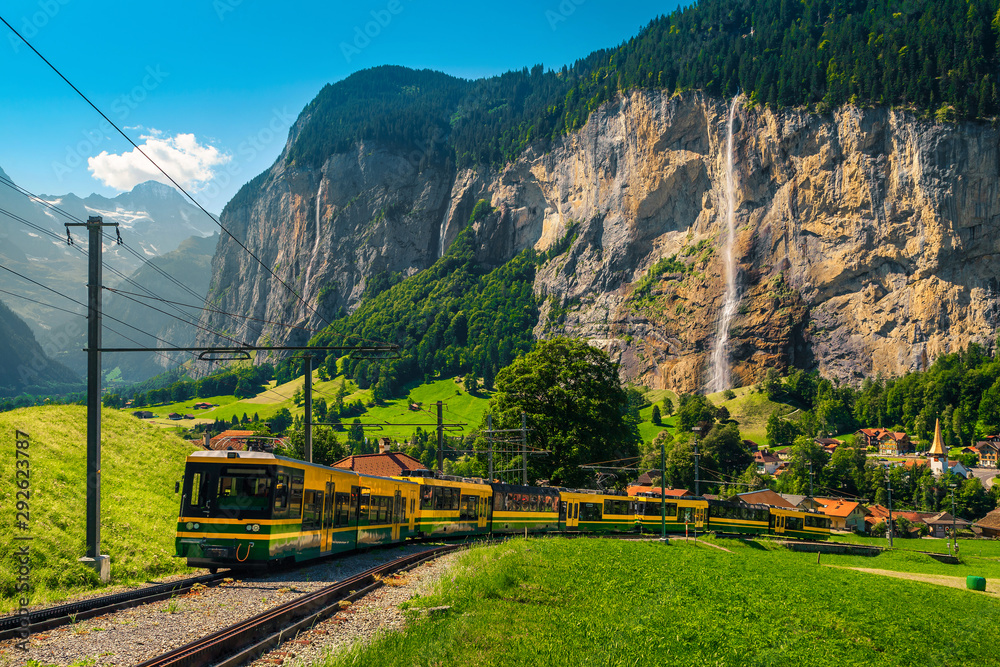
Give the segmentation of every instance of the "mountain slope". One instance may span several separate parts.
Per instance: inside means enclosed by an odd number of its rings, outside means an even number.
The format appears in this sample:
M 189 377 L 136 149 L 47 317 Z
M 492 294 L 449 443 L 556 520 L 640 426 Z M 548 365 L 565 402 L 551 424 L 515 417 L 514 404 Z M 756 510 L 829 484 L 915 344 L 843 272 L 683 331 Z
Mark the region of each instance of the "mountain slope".
M 542 305 L 534 334 L 583 336 L 615 355 L 627 379 L 684 392 L 703 387 L 722 304 L 727 200 L 735 199 L 737 283 L 742 300 L 729 332 L 736 383 L 754 382 L 769 367 L 803 366 L 846 380 L 923 368 L 932 358 L 973 341 L 989 344 L 1000 310 L 992 256 L 1000 225 L 998 133 L 989 123 L 939 121 L 993 113 L 991 68 L 996 64 L 996 0 L 944 14 L 956 2 L 816 2 L 707 0 L 655 21 L 633 40 L 553 73 L 539 67 L 469 83 L 464 96 L 417 104 L 407 96 L 437 93 L 448 79 L 388 67 L 362 72 L 330 88 L 301 114 L 275 166 L 249 183 L 223 211 L 223 222 L 307 302 L 306 306 L 225 238 L 218 244 L 210 296 L 228 309 L 317 329 L 360 306 L 369 282 L 384 274 L 412 275 L 431 267 L 465 228 L 470 226 L 476 263 L 496 269 L 529 247 L 546 256 L 532 287 Z M 381 91 L 368 123 L 354 134 L 333 100 L 366 82 Z M 435 126 L 450 108 L 444 159 L 425 160 L 406 143 Z M 735 186 L 727 186 L 727 100 L 738 89 L 746 90 L 734 122 Z M 849 99 L 908 103 L 914 110 L 840 106 Z M 256 340 L 304 341 L 306 334 L 275 327 Z M 410 125 L 396 124 L 402 99 L 420 111 Z M 493 212 L 467 223 L 478 200 L 486 199 Z M 972 110 L 971 90 L 990 93 Z M 221 326 L 224 321 L 209 314 L 202 323 Z M 948 66 L 947 80 L 930 75 Z
M 36 340 L 29 326 L 4 304 L 0 301 L 0 396 L 14 396 L 21 393 L 36 394 L 59 393 L 83 389 L 82 379 L 63 365 L 51 360 Z

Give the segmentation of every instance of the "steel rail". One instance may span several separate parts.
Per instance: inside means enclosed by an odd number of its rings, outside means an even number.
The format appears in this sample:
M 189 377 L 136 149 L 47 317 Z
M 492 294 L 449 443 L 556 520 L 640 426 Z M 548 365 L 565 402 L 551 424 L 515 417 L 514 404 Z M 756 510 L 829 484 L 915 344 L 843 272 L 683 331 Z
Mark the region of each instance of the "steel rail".
M 139 589 L 82 600 L 32 611 L 26 614 L 19 614 L 0 617 L 0 640 L 22 637 L 25 629 L 30 633 L 36 633 L 81 620 L 91 618 L 131 607 L 147 604 L 189 592 L 193 586 L 200 584 L 206 586 L 220 582 L 230 573 L 226 572 L 199 576 L 173 582 L 144 587 Z
M 164 667 L 176 665 L 188 667 L 235 666 L 253 660 L 303 628 L 308 627 L 324 617 L 332 615 L 341 609 L 340 602 L 357 599 L 381 585 L 376 577 L 407 568 L 457 549 L 463 545 L 447 545 L 394 560 L 303 596 L 141 663 L 138 667 Z

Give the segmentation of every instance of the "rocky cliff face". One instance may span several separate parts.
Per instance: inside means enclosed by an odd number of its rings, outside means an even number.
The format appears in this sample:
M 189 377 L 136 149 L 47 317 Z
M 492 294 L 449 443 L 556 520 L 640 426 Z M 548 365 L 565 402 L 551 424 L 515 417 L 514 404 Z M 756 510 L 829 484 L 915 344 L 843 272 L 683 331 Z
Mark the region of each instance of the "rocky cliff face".
M 643 90 L 601 107 L 579 133 L 566 137 L 546 154 L 528 152 L 498 173 L 424 168 L 406 153 L 364 144 L 349 154 L 332 154 L 320 171 L 294 169 L 281 158 L 256 187 L 234 199 L 223 214 L 223 223 L 320 313 L 310 311 L 225 236 L 215 256 L 212 297 L 226 310 L 307 327 L 242 330 L 246 340 L 301 341 L 339 310 L 357 306 L 367 277 L 381 271 L 416 272 L 430 265 L 464 225 L 477 199 L 488 198 L 496 211 L 475 226 L 482 262 L 500 265 L 525 248 L 567 248 L 540 267 L 534 289 L 544 302 L 536 336 L 562 334 L 589 339 L 620 360 L 625 378 L 648 385 L 689 391 L 703 387 L 724 290 L 726 104 L 697 94 L 672 97 Z M 938 355 L 974 342 L 991 343 L 998 316 L 997 271 L 992 263 L 1000 230 L 1000 132 L 983 124 L 941 125 L 921 121 L 906 112 L 849 108 L 823 115 L 742 108 L 734 129 L 737 233 L 735 252 L 741 303 L 730 333 L 734 381 L 752 383 L 769 367 L 817 367 L 826 375 L 852 381 L 874 374 L 895 375 L 923 367 Z M 206 315 L 203 324 L 223 327 Z

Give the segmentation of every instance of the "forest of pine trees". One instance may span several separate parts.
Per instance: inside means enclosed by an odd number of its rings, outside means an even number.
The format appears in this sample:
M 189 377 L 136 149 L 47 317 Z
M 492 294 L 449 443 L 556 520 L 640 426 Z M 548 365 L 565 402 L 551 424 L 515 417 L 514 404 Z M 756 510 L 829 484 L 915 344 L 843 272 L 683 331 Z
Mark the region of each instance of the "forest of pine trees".
M 530 144 L 544 148 L 554 139 L 584 126 L 591 112 L 623 91 L 640 88 L 677 92 L 700 90 L 719 98 L 744 93 L 750 103 L 772 107 L 805 106 L 819 113 L 845 104 L 902 106 L 939 121 L 992 118 L 1000 109 L 997 86 L 1000 31 L 1000 0 L 703 0 L 652 21 L 633 38 L 615 48 L 595 52 L 569 66 L 547 70 L 541 65 L 469 82 L 436 72 L 387 66 L 362 71 L 323 89 L 305 110 L 287 160 L 317 167 L 333 152 L 349 151 L 357 142 L 370 140 L 406 152 L 420 168 L 430 163 L 461 166 L 501 165 L 514 159 Z

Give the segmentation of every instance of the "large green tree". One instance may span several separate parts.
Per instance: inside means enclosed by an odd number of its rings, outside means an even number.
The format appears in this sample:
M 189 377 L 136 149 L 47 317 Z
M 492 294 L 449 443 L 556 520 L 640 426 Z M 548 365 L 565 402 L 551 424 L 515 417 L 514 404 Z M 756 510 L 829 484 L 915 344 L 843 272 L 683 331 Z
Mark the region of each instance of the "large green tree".
M 529 429 L 529 440 L 533 447 L 548 451 L 547 455 L 529 457 L 529 477 L 548 478 L 555 485 L 584 486 L 591 474 L 580 465 L 638 455 L 639 438 L 636 422 L 630 415 L 628 396 L 620 381 L 617 367 L 604 352 L 579 340 L 558 338 L 540 342 L 535 350 L 517 359 L 497 375 L 495 392 L 489 407 L 495 430 L 521 427 L 521 413 L 526 413 Z

